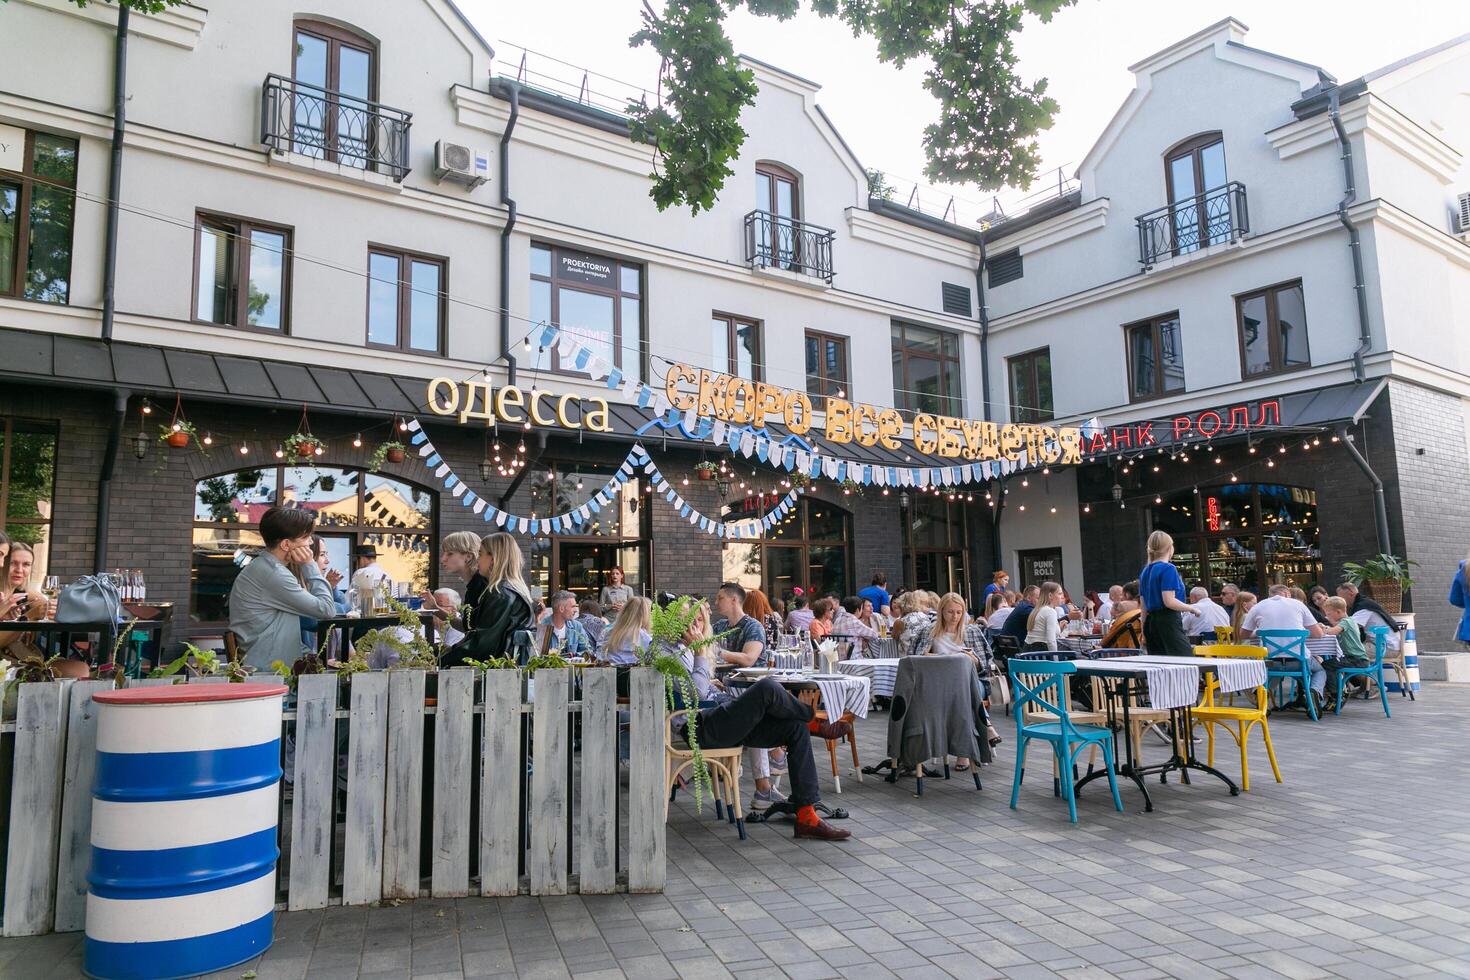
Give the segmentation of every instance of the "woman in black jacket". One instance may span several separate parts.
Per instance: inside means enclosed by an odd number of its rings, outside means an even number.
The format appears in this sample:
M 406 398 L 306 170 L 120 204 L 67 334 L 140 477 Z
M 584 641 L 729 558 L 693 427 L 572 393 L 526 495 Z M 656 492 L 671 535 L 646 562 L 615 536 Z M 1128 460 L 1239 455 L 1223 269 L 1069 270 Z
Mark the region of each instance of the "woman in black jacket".
M 482 541 L 479 556 L 479 570 L 487 583 L 469 618 L 469 627 L 466 638 L 445 654 L 441 667 L 460 666 L 467 659 L 482 660 L 508 655 L 516 632 L 533 629 L 533 607 L 528 588 L 522 576 L 523 556 L 512 534 L 501 532 L 486 536 Z

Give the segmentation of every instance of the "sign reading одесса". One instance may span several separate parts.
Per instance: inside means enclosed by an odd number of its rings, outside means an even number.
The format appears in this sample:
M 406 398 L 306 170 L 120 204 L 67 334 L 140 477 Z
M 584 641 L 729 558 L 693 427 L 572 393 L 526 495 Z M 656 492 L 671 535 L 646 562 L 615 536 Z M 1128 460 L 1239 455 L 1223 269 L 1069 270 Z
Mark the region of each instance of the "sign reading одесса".
M 559 395 L 537 388 L 527 392 L 516 386 L 507 385 L 496 388 L 483 381 L 458 383 L 443 377 L 428 382 L 426 401 L 430 413 L 442 416 L 457 415 L 461 424 L 479 420 L 488 426 L 498 421 L 519 425 L 528 422 L 538 426 L 609 432 L 613 430 L 609 420 L 609 407 L 606 399 L 568 394 Z
M 919 453 L 977 461 L 1029 459 L 1033 465 L 1081 463 L 1082 443 L 1081 430 L 1040 425 L 1004 424 L 918 412 L 913 418 L 910 440 Z M 664 389 L 670 403 L 677 409 L 731 424 L 763 428 L 768 419 L 777 419 L 799 436 L 813 429 L 818 408 L 805 392 L 675 363 L 667 372 Z M 823 437 L 833 443 L 901 449 L 905 421 L 897 410 L 827 396 L 818 400 L 824 417 Z

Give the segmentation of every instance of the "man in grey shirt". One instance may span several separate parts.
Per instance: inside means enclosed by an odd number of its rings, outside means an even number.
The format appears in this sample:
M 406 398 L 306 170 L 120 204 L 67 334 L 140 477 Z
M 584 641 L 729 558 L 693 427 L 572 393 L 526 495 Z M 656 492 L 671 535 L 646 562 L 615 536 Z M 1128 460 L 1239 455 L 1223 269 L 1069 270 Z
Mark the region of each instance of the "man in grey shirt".
M 258 670 L 266 670 L 275 659 L 291 664 L 304 652 L 299 621 L 302 616 L 323 620 L 337 615 L 331 588 L 311 554 L 311 538 L 317 515 L 304 509 L 272 507 L 261 518 L 259 528 L 265 547 L 238 575 L 229 595 L 230 627 L 245 652 L 244 663 Z

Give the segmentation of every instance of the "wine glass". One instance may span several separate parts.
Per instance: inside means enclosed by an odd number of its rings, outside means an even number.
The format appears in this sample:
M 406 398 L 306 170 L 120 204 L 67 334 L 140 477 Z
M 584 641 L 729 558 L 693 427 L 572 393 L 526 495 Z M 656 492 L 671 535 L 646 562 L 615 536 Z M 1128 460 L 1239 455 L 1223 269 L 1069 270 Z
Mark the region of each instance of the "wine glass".
M 46 575 L 43 581 L 42 593 L 50 600 L 54 600 L 58 597 L 60 589 L 60 584 L 59 577 L 55 575 Z

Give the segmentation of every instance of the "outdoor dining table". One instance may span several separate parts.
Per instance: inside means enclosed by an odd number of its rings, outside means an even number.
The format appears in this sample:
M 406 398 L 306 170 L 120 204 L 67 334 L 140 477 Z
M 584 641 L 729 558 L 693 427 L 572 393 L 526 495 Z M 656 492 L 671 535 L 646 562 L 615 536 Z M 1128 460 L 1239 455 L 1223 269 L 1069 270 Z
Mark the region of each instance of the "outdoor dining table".
M 901 658 L 867 658 L 842 661 L 836 664 L 836 668 L 839 673 L 850 676 L 867 678 L 870 682 L 870 692 L 873 697 L 892 697 L 896 681 L 898 666 Z
M 1250 659 L 1138 655 L 1074 661 L 1078 674 L 1102 676 L 1117 683 L 1106 684 L 1108 727 L 1112 730 L 1115 746 L 1120 726 L 1125 736 L 1123 762 L 1114 764 L 1117 773 L 1131 779 L 1143 794 L 1146 813 L 1154 809 L 1143 777 L 1157 774 L 1165 784 L 1169 772 L 1177 770 L 1186 786 L 1190 783 L 1188 772 L 1192 769 L 1208 773 L 1223 781 L 1235 797 L 1240 790 L 1227 775 L 1197 759 L 1193 746 L 1191 713 L 1198 697 L 1200 674 L 1214 672 L 1222 693 L 1254 689 L 1265 683 L 1264 662 Z M 1173 729 L 1170 758 L 1162 764 L 1147 766 L 1134 754 L 1133 739 L 1127 735 L 1131 726 L 1130 709 L 1134 686 L 1141 683 L 1147 686 L 1151 708 L 1169 710 Z M 1086 774 L 1077 784 L 1078 791 L 1091 780 L 1106 776 L 1105 769 Z
M 369 629 L 391 628 L 400 624 L 400 617 L 394 614 L 371 616 L 336 616 L 317 620 L 315 652 L 322 650 L 330 632 L 342 630 L 351 630 L 354 638 Z M 416 612 L 425 630 L 425 637 L 431 646 L 434 642 L 434 630 L 433 613 L 428 610 Z M 335 650 L 341 651 L 345 646 L 339 640 Z
M 820 693 L 823 708 L 831 719 L 836 720 L 849 713 L 859 719 L 867 716 L 871 699 L 869 678 L 845 673 L 830 674 L 818 673 L 808 675 L 798 671 L 779 671 L 749 668 L 734 671 L 726 681 L 727 686 L 746 687 L 769 675 L 789 689 L 816 688 Z
M 69 649 L 72 637 L 78 635 L 97 634 L 99 639 L 89 658 L 94 665 L 103 665 L 107 663 L 117 642 L 118 631 L 129 625 L 103 621 L 86 623 L 60 623 L 53 620 L 17 620 L 0 622 L 0 631 L 33 633 L 38 636 L 61 636 L 59 649 L 54 647 L 47 652 L 55 653 Z M 163 620 L 144 621 L 139 620 L 131 624 L 131 633 L 147 633 L 150 640 L 158 640 L 167 621 Z M 138 667 L 134 658 L 128 658 L 131 676 L 137 676 Z

